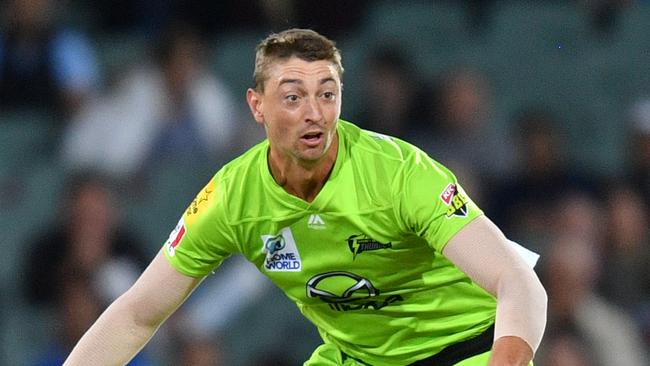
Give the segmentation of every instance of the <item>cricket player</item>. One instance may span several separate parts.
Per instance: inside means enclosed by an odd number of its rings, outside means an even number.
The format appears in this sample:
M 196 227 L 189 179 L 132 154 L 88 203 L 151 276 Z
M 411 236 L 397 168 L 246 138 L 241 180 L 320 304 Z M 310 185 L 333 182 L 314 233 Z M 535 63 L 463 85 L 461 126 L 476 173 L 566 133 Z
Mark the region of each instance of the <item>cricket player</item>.
M 332 41 L 311 30 L 292 29 L 268 36 L 257 47 L 253 85 L 245 95 L 254 119 L 265 128 L 268 138 L 219 170 L 190 204 L 164 246 L 132 288 L 114 302 L 80 340 L 64 365 L 119 365 L 127 363 L 144 346 L 164 320 L 178 308 L 194 289 L 231 254 L 240 253 L 281 288 L 318 330 L 324 342 L 304 364 L 309 366 L 502 365 L 530 365 L 542 338 L 546 320 L 546 293 L 529 262 L 467 195 L 453 173 L 408 142 L 360 128 L 340 118 L 343 70 L 340 53 Z

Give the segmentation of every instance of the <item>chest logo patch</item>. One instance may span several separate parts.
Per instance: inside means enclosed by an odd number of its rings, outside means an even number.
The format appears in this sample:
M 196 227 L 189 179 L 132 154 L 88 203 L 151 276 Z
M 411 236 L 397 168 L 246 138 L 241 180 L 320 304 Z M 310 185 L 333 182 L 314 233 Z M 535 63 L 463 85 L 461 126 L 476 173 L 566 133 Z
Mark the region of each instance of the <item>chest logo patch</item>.
M 362 234 L 358 235 L 351 235 L 347 240 L 348 246 L 353 255 L 353 260 L 357 258 L 355 257 L 363 252 L 368 251 L 392 248 L 392 243 L 381 243 L 365 235 Z
M 262 251 L 267 254 L 264 261 L 264 269 L 269 272 L 295 272 L 300 271 L 302 266 L 300 256 L 294 239 L 291 231 L 288 227 L 282 229 L 278 235 L 261 235 L 263 245 Z
M 325 223 L 323 219 L 317 214 L 313 214 L 309 216 L 308 225 L 309 228 L 319 230 L 325 229 Z

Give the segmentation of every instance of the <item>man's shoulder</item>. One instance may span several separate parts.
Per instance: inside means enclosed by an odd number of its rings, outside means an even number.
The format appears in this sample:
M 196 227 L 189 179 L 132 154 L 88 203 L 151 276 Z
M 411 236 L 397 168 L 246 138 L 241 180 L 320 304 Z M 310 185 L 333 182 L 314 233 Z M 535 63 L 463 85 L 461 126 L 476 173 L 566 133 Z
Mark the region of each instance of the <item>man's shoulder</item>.
M 240 170 L 250 168 L 252 163 L 257 162 L 261 156 L 265 156 L 269 145 L 268 140 L 264 139 L 227 163 L 219 171 L 227 172 L 231 174 Z
M 265 140 L 252 147 L 245 152 L 224 165 L 218 171 L 213 179 L 220 185 L 224 186 L 232 185 L 234 181 L 237 185 L 246 184 L 251 177 L 259 176 L 259 159 L 266 156 L 266 152 L 268 147 L 268 141 Z
M 233 221 L 236 216 L 234 212 L 239 212 L 241 207 L 255 201 L 248 199 L 251 195 L 256 196 L 261 188 L 262 182 L 260 171 L 259 159 L 266 154 L 267 142 L 263 141 L 221 167 L 192 201 L 186 212 L 186 220 L 189 214 L 196 220 L 197 215 L 193 215 L 200 211 L 211 213 L 207 216 L 214 218 L 218 216 L 228 221 Z
M 415 146 L 399 138 L 381 133 L 361 128 L 347 121 L 341 120 L 340 124 L 350 149 L 356 152 L 355 158 L 381 159 L 390 161 L 394 161 L 400 164 L 412 158 L 416 155 L 423 152 Z

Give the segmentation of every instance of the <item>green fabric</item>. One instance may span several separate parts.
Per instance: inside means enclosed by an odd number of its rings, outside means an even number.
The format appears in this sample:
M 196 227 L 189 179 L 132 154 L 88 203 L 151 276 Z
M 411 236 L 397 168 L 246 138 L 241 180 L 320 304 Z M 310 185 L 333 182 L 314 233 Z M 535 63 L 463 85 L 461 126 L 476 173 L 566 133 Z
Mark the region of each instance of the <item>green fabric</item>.
M 491 355 L 491 352 L 489 351 L 464 360 L 454 365 L 455 366 L 486 366 L 488 363 L 489 359 Z M 532 360 L 529 364 L 529 366 L 534 366 L 534 364 Z
M 441 251 L 452 236 L 482 213 L 463 191 L 450 171 L 413 146 L 400 140 L 363 130 L 345 121 L 338 121 L 339 148 L 336 163 L 324 187 L 311 204 L 289 194 L 278 186 L 269 172 L 267 160 L 268 142 L 264 141 L 219 171 L 192 203 L 165 245 L 165 252 L 171 264 L 181 272 L 191 276 L 203 276 L 211 272 L 231 253 L 241 253 L 253 263 L 293 300 L 305 316 L 316 325 L 325 343 L 334 345 L 348 354 L 376 366 L 404 365 L 436 353 L 446 346 L 472 337 L 482 332 L 494 322 L 496 303 L 494 298 L 474 283 L 442 255 Z
M 484 366 L 488 365 L 488 362 L 491 355 L 490 351 L 471 357 L 460 362 L 455 364 L 455 366 Z
M 304 363 L 303 366 L 368 366 L 351 359 L 343 360 L 339 349 L 332 345 L 322 345 L 316 349 L 309 360 Z M 466 359 L 453 365 L 455 366 L 487 366 L 492 351 L 488 351 Z M 529 366 L 534 366 L 534 362 L 530 361 Z

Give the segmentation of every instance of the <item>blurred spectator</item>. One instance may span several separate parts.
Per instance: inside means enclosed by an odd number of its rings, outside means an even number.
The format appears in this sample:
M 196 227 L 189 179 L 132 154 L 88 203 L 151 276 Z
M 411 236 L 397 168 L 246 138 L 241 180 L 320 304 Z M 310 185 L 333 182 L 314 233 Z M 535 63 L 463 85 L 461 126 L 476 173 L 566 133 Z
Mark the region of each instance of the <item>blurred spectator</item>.
M 176 18 L 187 22 L 198 28 L 207 35 L 218 35 L 230 32 L 258 32 L 263 34 L 275 29 L 282 29 L 295 24 L 295 5 L 293 0 L 249 0 L 195 1 L 191 2 L 176 0 L 173 7 L 173 12 Z
M 369 6 L 374 1 L 366 0 L 357 0 L 353 1 L 343 0 L 336 0 L 324 2 L 316 1 L 311 1 L 291 0 L 296 16 L 296 23 L 300 27 L 313 29 L 332 38 L 342 38 L 346 36 L 352 36 L 355 31 L 359 28 L 360 24 L 363 20 Z M 282 25 L 286 28 L 287 24 Z
M 543 350 L 536 355 L 535 364 L 539 366 L 599 366 L 593 359 L 592 352 L 584 339 L 574 331 L 568 329 L 557 332 L 546 332 L 543 345 Z
M 650 98 L 641 98 L 630 107 L 627 117 L 629 121 L 627 159 L 625 169 L 627 173 L 622 183 L 613 183 L 608 193 L 607 200 L 610 220 L 607 245 L 604 249 L 607 262 L 606 273 L 601 280 L 603 293 L 609 298 L 626 307 L 636 319 L 644 332 L 646 344 L 650 347 L 650 276 L 647 269 L 650 262 L 650 124 Z
M 69 117 L 75 114 L 87 99 L 98 87 L 98 66 L 94 57 L 94 51 L 88 39 L 84 35 L 69 28 L 62 24 L 57 16 L 56 2 L 49 0 L 10 0 L 5 4 L 0 6 L 2 26 L 0 30 L 0 109 L 31 109 L 36 108 L 64 117 Z
M 337 0 L 326 2 L 310 2 L 291 0 L 227 0 L 215 1 L 145 0 L 116 0 L 99 2 L 94 10 L 102 30 L 112 32 L 128 32 L 139 31 L 151 34 L 160 31 L 163 25 L 175 19 L 184 21 L 195 27 L 205 36 L 213 36 L 234 31 L 254 31 L 267 32 L 271 29 L 278 30 L 293 26 L 308 27 L 330 36 L 344 34 L 354 31 L 362 19 L 368 0 L 349 1 Z
M 72 275 L 82 277 L 93 275 L 93 284 L 102 301 L 108 303 L 130 287 L 144 267 L 148 260 L 142 253 L 143 244 L 121 225 L 114 199 L 105 182 L 95 176 L 81 174 L 72 178 L 67 185 L 67 194 L 60 209 L 59 222 L 55 223 L 36 239 L 32 245 L 26 264 L 25 292 L 30 303 L 51 305 Z
M 179 360 L 173 364 L 181 366 L 216 366 L 223 365 L 223 359 L 218 347 L 215 343 L 206 338 L 189 338 L 187 339 L 180 339 L 178 343 L 180 344 Z
M 487 26 L 488 28 L 493 17 L 493 13 L 496 2 L 495 0 L 465 0 L 464 3 L 467 19 L 468 27 L 475 35 L 480 35 L 485 33 Z
M 558 237 L 553 241 L 546 257 L 542 271 L 542 280 L 548 292 L 549 304 L 547 334 L 552 334 L 569 332 L 576 335 L 576 339 L 583 340 L 588 349 L 586 353 L 594 361 L 588 365 L 615 365 L 638 366 L 647 365 L 641 338 L 631 318 L 621 309 L 613 305 L 595 293 L 595 287 L 601 265 L 597 246 L 591 243 L 582 236 L 569 233 L 559 233 Z M 550 351 L 543 342 L 543 353 L 549 353 Z M 562 350 L 553 349 L 554 357 Z M 572 355 L 561 355 L 568 358 Z M 558 365 L 553 362 L 548 365 Z M 552 342 L 549 346 L 555 346 Z
M 552 213 L 549 222 L 551 226 L 546 226 L 546 232 L 550 235 L 571 235 L 580 237 L 596 246 L 597 250 L 601 248 L 603 241 L 603 229 L 606 224 L 601 200 L 594 194 L 577 186 L 568 186 L 564 187 L 562 196 L 553 202 L 553 206 L 549 206 L 547 214 Z
M 249 365 L 251 366 L 290 366 L 295 365 L 291 361 L 287 359 L 286 355 L 276 351 L 275 353 L 269 353 L 262 355 L 256 360 Z
M 199 37 L 187 26 L 175 25 L 162 37 L 156 50 L 154 62 L 145 63 L 128 73 L 111 95 L 106 95 L 90 104 L 73 123 L 64 138 L 63 157 L 66 164 L 75 168 L 91 167 L 111 176 L 125 181 L 142 172 L 153 163 L 173 158 L 185 162 L 189 159 L 196 161 L 208 159 L 215 162 L 215 166 L 229 158 L 231 149 L 237 146 L 238 116 L 232 96 L 222 82 L 211 75 L 204 63 L 203 46 Z
M 357 122 L 365 128 L 389 135 L 404 138 L 409 129 L 411 114 L 415 105 L 418 90 L 416 73 L 407 57 L 399 47 L 388 45 L 374 50 L 367 58 L 362 84 L 366 86 L 366 91 L 361 97 L 361 115 L 354 117 Z
M 96 318 L 100 315 L 103 308 L 103 303 L 96 293 L 90 278 L 70 270 L 61 277 L 62 281 L 58 287 L 59 291 L 56 295 L 56 334 L 52 334 L 52 339 L 51 343 L 32 365 L 37 366 L 59 366 L 64 362 L 65 358 L 84 333 L 93 323 Z M 153 365 L 148 360 L 146 354 L 142 353 L 136 356 L 128 365 L 133 366 L 142 366 Z
M 600 37 L 606 36 L 616 31 L 618 27 L 621 15 L 625 9 L 631 5 L 634 1 L 632 0 L 579 0 L 588 13 L 590 25 L 594 31 Z
M 172 0 L 114 0 L 98 2 L 92 11 L 94 17 L 98 19 L 97 30 L 114 34 L 135 32 L 147 35 L 156 35 L 164 31 L 166 24 L 176 21 L 186 22 L 192 26 L 204 36 L 211 37 L 234 31 L 256 31 L 267 32 L 276 22 L 293 20 L 293 5 L 291 0 L 223 0 L 219 1 L 197 0 L 190 1 Z M 287 27 L 285 22 L 281 27 Z
M 604 296 L 626 310 L 635 318 L 636 322 L 646 334 L 650 335 L 650 270 L 650 230 L 648 224 L 650 220 L 650 212 L 638 192 L 624 183 L 611 185 L 606 198 L 606 213 L 607 217 L 606 232 L 603 250 L 603 266 L 600 283 Z
M 200 338 L 216 334 L 224 334 L 235 320 L 243 316 L 244 310 L 259 302 L 263 297 L 268 295 L 268 291 L 273 285 L 268 278 L 261 274 L 254 265 L 249 262 L 242 256 L 233 256 L 223 264 L 218 273 L 208 278 L 201 287 L 196 290 L 191 299 L 184 305 L 183 314 L 188 331 Z M 237 296 L 225 296 L 223 295 L 237 293 Z M 215 307 L 220 309 L 219 313 L 214 311 Z
M 92 31 L 113 34 L 140 33 L 150 35 L 161 31 L 164 25 L 168 23 L 173 15 L 174 7 L 174 0 L 113 0 L 111 1 L 99 1 L 94 3 L 92 7 L 88 10 L 92 13 L 91 18 L 95 20 L 95 24 L 89 24 L 97 28 Z
M 566 198 L 568 190 L 590 192 L 596 191 L 597 185 L 583 177 L 581 173 L 571 168 L 567 163 L 565 142 L 559 129 L 559 124 L 551 114 L 529 108 L 519 115 L 514 126 L 517 136 L 516 142 L 517 156 L 520 160 L 517 171 L 512 175 L 504 179 L 490 198 L 491 202 L 488 211 L 495 221 L 522 243 L 527 243 L 537 250 L 543 252 L 544 238 L 548 232 L 551 224 L 555 207 Z
M 650 99 L 643 99 L 632 106 L 629 117 L 631 121 L 629 140 L 630 138 L 630 148 L 628 149 L 627 170 L 629 173 L 629 178 L 634 186 L 640 191 L 647 205 L 650 206 Z
M 489 81 L 483 73 L 470 67 L 457 67 L 442 74 L 439 84 L 426 96 L 424 105 L 415 109 L 423 111 L 423 115 L 412 117 L 413 121 L 419 122 L 419 126 L 413 129 L 407 139 L 421 147 L 435 159 L 446 165 L 456 172 L 461 183 L 477 202 L 482 203 L 482 192 L 486 183 L 509 172 L 512 165 L 511 145 L 507 136 L 498 130 L 491 119 L 492 107 L 492 100 Z

